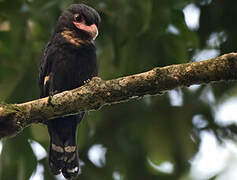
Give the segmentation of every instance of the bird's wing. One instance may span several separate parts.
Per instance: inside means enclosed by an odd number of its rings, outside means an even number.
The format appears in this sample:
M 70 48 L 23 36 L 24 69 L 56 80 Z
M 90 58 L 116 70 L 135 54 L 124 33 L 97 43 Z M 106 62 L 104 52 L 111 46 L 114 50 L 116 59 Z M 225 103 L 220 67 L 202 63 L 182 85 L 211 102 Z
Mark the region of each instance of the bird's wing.
M 53 51 L 52 50 L 52 46 L 50 42 L 46 45 L 43 57 L 40 64 L 39 75 L 39 81 L 40 93 L 40 97 L 45 97 L 49 95 L 49 87 L 50 73 L 53 59 L 52 56 Z

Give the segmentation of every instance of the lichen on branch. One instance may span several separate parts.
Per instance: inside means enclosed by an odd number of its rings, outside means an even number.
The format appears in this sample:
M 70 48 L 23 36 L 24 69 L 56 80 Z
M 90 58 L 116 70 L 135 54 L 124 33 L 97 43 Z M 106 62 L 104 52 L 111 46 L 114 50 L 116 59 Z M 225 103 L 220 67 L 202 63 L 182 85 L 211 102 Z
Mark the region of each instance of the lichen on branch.
M 96 110 L 105 105 L 109 105 L 126 101 L 146 95 L 157 95 L 169 90 L 179 87 L 189 86 L 195 84 L 199 84 L 224 81 L 237 80 L 237 53 L 229 53 L 213 59 L 198 62 L 194 62 L 163 67 L 157 67 L 149 71 L 142 73 L 119 78 L 105 81 L 98 77 L 93 78 L 90 82 L 81 87 L 68 91 L 63 92 L 55 95 L 51 98 L 48 97 L 20 104 L 12 104 L 0 105 L 0 138 L 15 135 L 23 129 L 33 123 L 44 123 L 48 120 L 61 116 L 65 116 L 73 114 L 77 114 L 84 111 Z

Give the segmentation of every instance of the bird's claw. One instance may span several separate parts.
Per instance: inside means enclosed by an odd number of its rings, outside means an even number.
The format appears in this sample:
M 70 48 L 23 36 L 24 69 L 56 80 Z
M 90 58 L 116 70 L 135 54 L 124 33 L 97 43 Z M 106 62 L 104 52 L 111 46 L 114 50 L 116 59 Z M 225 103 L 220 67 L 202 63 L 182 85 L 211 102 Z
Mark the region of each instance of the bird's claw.
M 57 94 L 57 91 L 50 91 L 47 103 L 49 103 L 47 104 L 53 106 L 52 99 L 55 94 Z
M 91 82 L 90 81 L 90 79 L 88 79 L 84 81 L 83 80 L 84 84 Z

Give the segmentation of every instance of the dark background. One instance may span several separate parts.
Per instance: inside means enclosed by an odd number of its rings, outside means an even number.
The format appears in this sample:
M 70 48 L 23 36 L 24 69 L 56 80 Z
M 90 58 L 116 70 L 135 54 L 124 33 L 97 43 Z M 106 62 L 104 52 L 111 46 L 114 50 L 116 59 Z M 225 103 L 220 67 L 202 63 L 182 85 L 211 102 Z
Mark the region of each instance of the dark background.
M 78 129 L 78 145 L 82 168 L 81 174 L 78 179 L 85 180 L 145 180 L 172 180 L 176 179 L 187 180 L 198 179 L 202 177 L 206 179 L 235 179 L 236 175 L 236 154 L 229 149 L 229 143 L 236 151 L 235 138 L 236 127 L 234 121 L 223 122 L 218 115 L 219 107 L 224 103 L 236 97 L 237 88 L 235 82 L 223 82 L 218 84 L 204 85 L 174 90 L 161 96 L 148 96 L 141 99 L 111 106 L 104 107 L 98 111 L 88 112 Z M 99 36 L 96 41 L 97 51 L 99 62 L 99 76 L 105 79 L 109 79 L 142 72 L 149 70 L 154 67 L 188 62 L 216 56 L 235 51 L 237 46 L 237 0 L 189 0 L 105 0 L 95 1 L 89 0 L 84 2 L 98 10 L 102 19 Z M 44 47 L 49 39 L 54 26 L 60 14 L 72 1 L 68 0 L 0 0 L 0 101 L 7 103 L 19 103 L 39 98 L 39 91 L 37 82 L 39 62 L 42 56 Z M 1 140 L 2 150 L 0 154 L 0 180 L 7 180 L 14 179 L 21 180 L 30 179 L 53 179 L 62 177 L 53 177 L 49 172 L 47 157 L 45 153 L 40 157 L 32 151 L 45 152 L 37 148 L 31 148 L 38 143 L 48 152 L 49 139 L 46 127 L 40 124 L 34 124 L 15 137 Z M 200 12 L 199 24 L 191 28 L 185 20 L 184 10 L 191 7 L 191 12 Z M 210 141 L 205 141 L 209 146 L 205 148 L 203 161 L 209 163 L 198 163 L 198 159 L 204 146 L 204 137 L 209 137 Z M 224 153 L 228 152 L 228 158 L 220 158 L 222 153 L 213 154 L 211 149 L 217 150 L 221 148 Z M 219 164 L 223 165 L 219 169 L 213 164 Z M 212 161 L 207 160 L 209 156 L 213 157 Z M 97 155 L 97 160 L 92 158 Z M 188 17 L 192 17 L 189 12 Z M 236 118 L 232 116 L 232 121 Z

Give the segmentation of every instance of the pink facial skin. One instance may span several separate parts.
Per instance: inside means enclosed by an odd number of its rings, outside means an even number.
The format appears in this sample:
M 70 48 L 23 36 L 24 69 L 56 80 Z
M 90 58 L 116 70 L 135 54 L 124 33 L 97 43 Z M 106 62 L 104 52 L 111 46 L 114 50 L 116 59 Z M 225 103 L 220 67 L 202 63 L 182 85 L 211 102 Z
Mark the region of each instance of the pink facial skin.
M 96 25 L 95 24 L 89 25 L 91 26 L 86 25 L 84 21 L 80 22 L 73 22 L 74 25 L 79 29 L 86 32 L 90 35 L 92 40 L 95 40 L 98 34 L 98 29 Z

